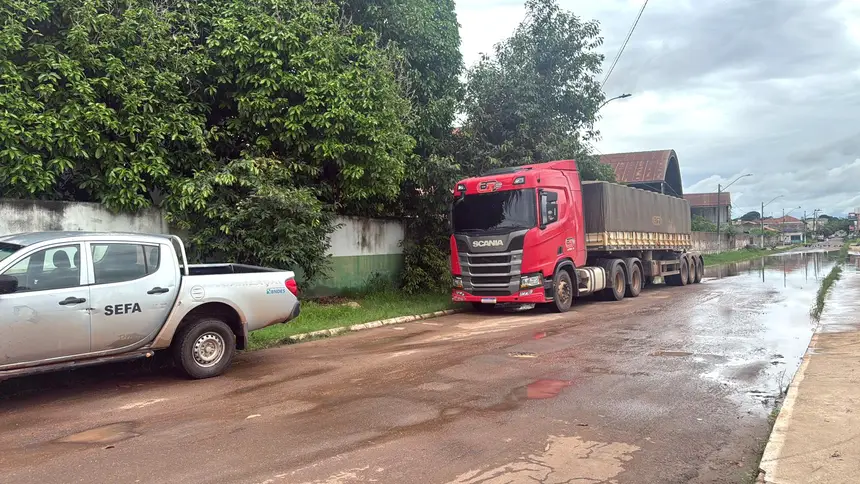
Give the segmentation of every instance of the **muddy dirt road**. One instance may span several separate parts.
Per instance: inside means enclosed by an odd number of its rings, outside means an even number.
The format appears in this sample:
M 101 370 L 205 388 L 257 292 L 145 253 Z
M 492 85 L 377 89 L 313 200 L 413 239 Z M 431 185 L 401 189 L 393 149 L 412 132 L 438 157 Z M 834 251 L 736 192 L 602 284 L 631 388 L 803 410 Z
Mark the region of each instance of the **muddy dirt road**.
M 814 331 L 808 315 L 820 279 L 833 264 L 825 253 L 791 254 L 711 270 L 703 284 L 681 288 L 659 286 L 618 303 L 584 302 L 565 316 L 539 312 L 491 315 L 466 314 L 362 332 L 336 338 L 242 355 L 225 377 L 195 382 L 179 380 L 169 371 L 102 378 L 66 374 L 76 383 L 60 384 L 56 375 L 38 390 L 9 395 L 10 382 L 0 383 L 0 481 L 19 483 L 72 482 L 241 483 L 403 483 L 616 482 L 620 483 L 747 482 L 769 431 L 768 416 L 781 387 L 787 386 Z

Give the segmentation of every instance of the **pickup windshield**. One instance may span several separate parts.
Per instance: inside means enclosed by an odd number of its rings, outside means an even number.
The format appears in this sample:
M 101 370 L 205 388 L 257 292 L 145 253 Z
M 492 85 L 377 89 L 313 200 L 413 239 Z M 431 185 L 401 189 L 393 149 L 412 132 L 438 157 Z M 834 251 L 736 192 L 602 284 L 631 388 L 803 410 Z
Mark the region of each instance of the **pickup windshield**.
M 455 233 L 484 232 L 489 232 L 531 228 L 536 226 L 536 195 L 534 189 L 522 189 L 483 194 L 468 195 L 455 201 L 452 211 L 453 228 Z
M 13 254 L 22 248 L 19 246 L 8 244 L 0 244 L 0 262 Z

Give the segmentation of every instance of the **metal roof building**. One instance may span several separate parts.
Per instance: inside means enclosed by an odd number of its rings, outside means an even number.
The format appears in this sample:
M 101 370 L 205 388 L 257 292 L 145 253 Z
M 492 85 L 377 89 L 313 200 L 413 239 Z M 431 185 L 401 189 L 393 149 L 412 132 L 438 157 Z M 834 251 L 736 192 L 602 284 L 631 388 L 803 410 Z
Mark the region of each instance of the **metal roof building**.
M 634 187 L 683 198 L 683 191 L 680 171 L 677 154 L 674 150 L 658 150 L 653 151 L 621 153 L 602 155 L 600 161 L 613 167 L 615 171 L 617 181 Z

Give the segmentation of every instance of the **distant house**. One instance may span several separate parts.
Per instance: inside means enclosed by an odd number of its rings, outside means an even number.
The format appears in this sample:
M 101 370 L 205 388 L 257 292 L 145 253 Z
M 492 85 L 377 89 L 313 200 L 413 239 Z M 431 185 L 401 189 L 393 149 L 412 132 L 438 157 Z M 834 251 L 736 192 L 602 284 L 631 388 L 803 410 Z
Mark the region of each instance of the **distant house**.
M 701 216 L 713 223 L 717 224 L 717 215 L 719 212 L 719 219 L 722 224 L 730 223 L 731 217 L 731 194 L 727 192 L 723 192 L 719 194 L 719 201 L 716 193 L 694 193 L 684 195 L 684 198 L 689 201 L 691 209 L 691 216 Z
M 613 167 L 618 182 L 634 187 L 674 196 L 679 198 L 683 197 L 681 177 L 677 155 L 674 150 L 661 150 L 657 151 L 633 152 L 602 155 L 599 161 Z
M 780 232 L 783 243 L 801 243 L 804 239 L 805 223 L 801 220 L 791 216 L 774 218 L 766 218 L 762 221 L 766 227 Z

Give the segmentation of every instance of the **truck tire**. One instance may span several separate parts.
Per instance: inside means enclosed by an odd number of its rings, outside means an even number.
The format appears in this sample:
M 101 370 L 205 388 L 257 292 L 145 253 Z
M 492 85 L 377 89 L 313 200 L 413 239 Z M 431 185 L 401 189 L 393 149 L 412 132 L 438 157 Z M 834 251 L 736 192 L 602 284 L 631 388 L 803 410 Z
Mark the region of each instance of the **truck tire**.
M 689 281 L 689 269 L 688 264 L 686 258 L 681 257 L 680 262 L 680 272 L 678 281 L 680 286 L 686 286 Z
M 567 271 L 562 269 L 557 271 L 553 279 L 553 301 L 550 305 L 554 312 L 563 313 L 569 311 L 572 306 L 574 291 L 574 287 L 570 275 Z
M 691 256 L 688 260 L 688 284 L 694 284 L 696 279 L 697 271 L 697 266 L 695 262 L 695 258 Z
M 694 283 L 698 284 L 702 281 L 704 273 L 703 259 L 700 257 L 694 257 L 695 262 L 696 266 L 696 277 Z
M 638 264 L 632 264 L 629 266 L 630 270 L 630 275 L 629 280 L 631 281 L 627 284 L 625 296 L 629 297 L 636 297 L 640 294 L 643 287 L 643 279 L 641 270 Z
M 236 337 L 227 323 L 216 317 L 207 316 L 190 323 L 183 327 L 176 336 L 172 348 L 174 362 L 185 375 L 193 379 L 204 379 L 221 375 L 231 364 L 236 348 Z
M 624 298 L 627 287 L 627 283 L 624 271 L 621 263 L 617 262 L 609 263 L 607 274 L 607 286 L 603 291 L 604 298 L 609 301 L 619 301 Z

